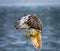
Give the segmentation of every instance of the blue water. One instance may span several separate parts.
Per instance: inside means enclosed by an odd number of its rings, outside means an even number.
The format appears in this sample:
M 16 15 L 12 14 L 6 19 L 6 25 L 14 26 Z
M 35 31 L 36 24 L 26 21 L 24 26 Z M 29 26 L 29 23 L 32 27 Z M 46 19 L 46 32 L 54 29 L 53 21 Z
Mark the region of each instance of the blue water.
M 40 50 L 36 50 L 32 45 L 31 40 L 26 38 L 27 37 L 22 36 L 26 33 L 29 33 L 29 31 L 16 30 L 14 26 L 14 25 L 18 18 L 21 18 L 24 14 L 28 13 L 26 14 L 36 14 L 41 20 L 43 25 L 42 36 L 42 49 L 39 51 L 60 51 L 60 7 L 55 6 L 57 7 L 45 6 L 41 7 L 43 6 L 35 7 L 11 7 L 3 6 L 5 7 L 1 6 L 0 7 L 0 51 L 38 51 Z

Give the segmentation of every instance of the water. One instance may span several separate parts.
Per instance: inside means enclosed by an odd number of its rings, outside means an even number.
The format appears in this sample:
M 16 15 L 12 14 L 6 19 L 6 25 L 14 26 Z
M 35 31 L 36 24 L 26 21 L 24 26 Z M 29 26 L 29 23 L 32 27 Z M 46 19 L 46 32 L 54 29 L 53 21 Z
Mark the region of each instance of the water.
M 14 26 L 14 25 L 18 18 L 21 18 L 24 14 L 28 13 L 26 14 L 36 14 L 41 20 L 43 25 L 42 36 L 42 41 L 43 41 L 42 45 L 42 49 L 40 51 L 60 51 L 60 7 L 53 7 L 49 6 L 51 7 L 46 6 L 48 7 L 43 6 L 42 8 L 42 6 L 36 7 L 11 7 L 3 6 L 5 7 L 1 6 L 0 9 L 0 51 L 39 51 L 37 50 L 32 46 L 32 45 L 31 41 L 23 36 L 25 33 L 29 33 L 29 31 L 16 30 Z M 28 41 L 28 45 L 27 43 Z

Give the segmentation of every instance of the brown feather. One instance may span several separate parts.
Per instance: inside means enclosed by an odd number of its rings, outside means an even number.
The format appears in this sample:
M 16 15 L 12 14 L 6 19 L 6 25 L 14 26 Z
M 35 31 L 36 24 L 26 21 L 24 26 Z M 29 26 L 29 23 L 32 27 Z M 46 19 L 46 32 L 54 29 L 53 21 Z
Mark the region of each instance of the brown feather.
M 31 16 L 30 20 L 31 24 L 30 23 L 30 28 L 39 29 L 37 30 L 42 30 L 42 26 L 41 22 L 39 18 L 35 16 Z

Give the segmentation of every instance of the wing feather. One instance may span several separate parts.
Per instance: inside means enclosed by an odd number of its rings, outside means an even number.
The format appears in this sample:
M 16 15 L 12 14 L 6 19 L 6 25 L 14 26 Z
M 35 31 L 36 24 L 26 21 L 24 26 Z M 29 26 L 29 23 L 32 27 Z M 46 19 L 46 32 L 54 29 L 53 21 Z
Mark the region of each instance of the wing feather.
M 33 35 L 36 37 L 31 37 L 31 39 L 33 46 L 37 49 L 41 49 L 42 47 L 42 43 L 41 34 L 39 34 L 35 35 L 37 34 Z
M 31 16 L 30 21 L 31 24 L 30 25 L 31 27 L 29 28 L 32 28 L 42 30 L 42 26 L 41 22 L 39 18 L 35 16 Z

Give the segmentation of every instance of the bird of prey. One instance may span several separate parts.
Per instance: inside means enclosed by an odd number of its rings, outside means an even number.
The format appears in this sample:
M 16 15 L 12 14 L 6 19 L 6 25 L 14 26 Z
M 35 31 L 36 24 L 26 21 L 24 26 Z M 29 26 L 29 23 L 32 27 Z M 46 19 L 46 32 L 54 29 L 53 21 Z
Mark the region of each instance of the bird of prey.
M 33 15 L 25 14 L 20 20 L 19 18 L 15 25 L 15 28 L 18 29 L 26 30 L 30 30 L 30 34 L 24 34 L 25 37 L 30 38 L 33 45 L 36 49 L 41 49 L 42 47 L 42 36 L 41 38 L 42 30 L 42 24 L 40 19 L 35 15 Z

